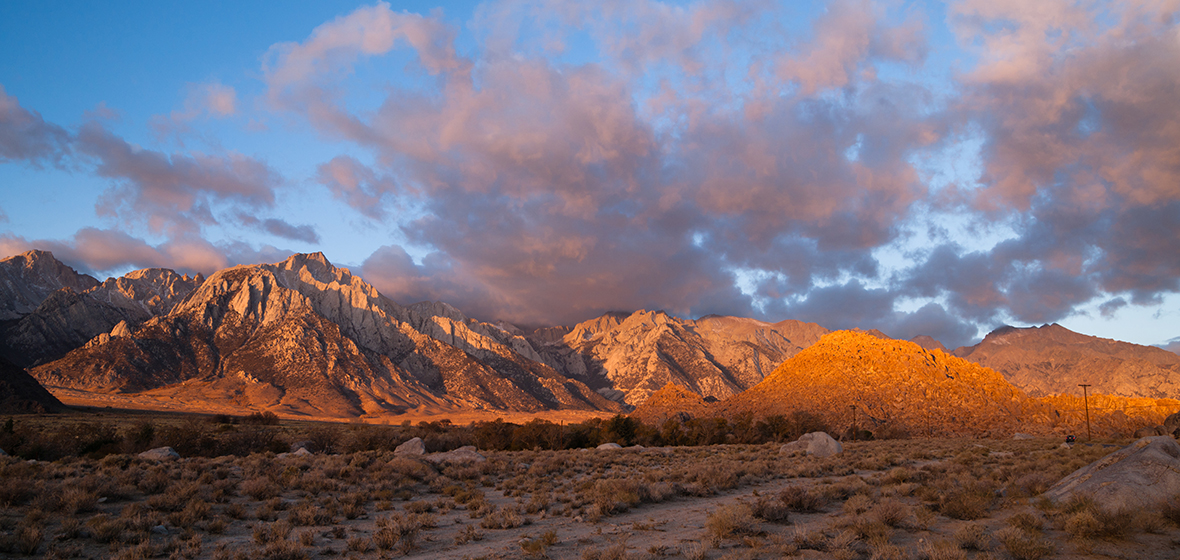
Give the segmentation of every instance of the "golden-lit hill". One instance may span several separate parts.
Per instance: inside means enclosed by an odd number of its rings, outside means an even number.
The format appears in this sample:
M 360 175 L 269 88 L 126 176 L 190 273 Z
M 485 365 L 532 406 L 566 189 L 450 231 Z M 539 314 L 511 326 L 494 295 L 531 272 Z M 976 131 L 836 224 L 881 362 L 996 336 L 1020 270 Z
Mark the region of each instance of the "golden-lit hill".
M 1085 434 L 1085 404 L 1081 397 L 1063 396 L 1031 398 L 993 370 L 937 350 L 924 348 L 915 343 L 884 338 L 871 332 L 839 331 L 824 335 L 817 343 L 784 362 L 759 384 L 731 398 L 709 405 L 697 395 L 678 387 L 664 387 L 636 409 L 632 416 L 652 425 L 670 418 L 721 416 L 732 420 L 749 413 L 761 417 L 804 411 L 821 417 L 833 432 L 844 432 L 853 424 L 879 434 L 926 436 L 984 436 L 1003 437 L 1019 432 L 1046 435 Z M 1129 436 L 1139 428 L 1161 424 L 1166 416 L 1180 410 L 1180 401 L 1090 394 L 1089 405 L 1092 432 L 1096 437 Z
M 803 410 L 819 415 L 835 430 L 845 430 L 856 419 L 859 426 L 876 431 L 887 429 L 908 433 L 914 436 L 997 435 L 1020 431 L 1023 417 L 1046 406 L 1029 399 L 994 371 L 937 350 L 928 350 L 912 342 L 880 338 L 864 332 L 838 331 L 826 335 L 817 343 L 787 360 L 758 385 L 717 405 L 717 411 L 730 418 L 749 411 L 760 417 Z

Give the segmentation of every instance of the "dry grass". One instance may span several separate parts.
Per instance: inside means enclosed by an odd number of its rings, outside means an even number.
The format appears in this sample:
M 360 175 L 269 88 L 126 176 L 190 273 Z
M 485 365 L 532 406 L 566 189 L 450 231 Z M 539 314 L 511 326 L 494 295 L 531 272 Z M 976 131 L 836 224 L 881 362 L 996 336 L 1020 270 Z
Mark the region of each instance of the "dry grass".
M 1180 540 L 1180 501 L 1151 514 L 1111 512 L 1084 500 L 1058 505 L 1038 503 L 1034 492 L 1109 451 L 1098 446 L 1062 451 L 1046 441 L 921 440 L 846 443 L 844 455 L 827 459 L 780 456 L 775 445 L 740 445 L 615 451 L 552 451 L 486 452 L 486 462 L 438 466 L 383 450 L 280 458 L 269 452 L 239 457 L 193 458 L 157 463 L 125 455 L 31 463 L 0 457 L 0 554 L 50 557 L 175 558 L 273 558 L 435 556 L 487 556 L 489 551 L 536 558 L 772 558 L 810 554 L 849 559 L 957 559 L 1042 558 L 1050 552 L 1114 542 L 1132 552 Z M 692 535 L 675 532 L 682 517 L 697 515 Z M 702 539 L 720 548 L 694 547 L 681 539 Z M 630 550 L 618 527 L 630 529 Z

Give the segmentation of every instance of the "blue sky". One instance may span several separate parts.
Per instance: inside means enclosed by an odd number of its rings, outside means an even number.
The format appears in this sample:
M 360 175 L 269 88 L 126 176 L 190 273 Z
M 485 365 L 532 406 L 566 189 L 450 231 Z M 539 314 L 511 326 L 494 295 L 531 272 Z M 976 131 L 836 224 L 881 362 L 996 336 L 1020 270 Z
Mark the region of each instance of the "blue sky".
M 952 347 L 973 342 L 997 325 L 1058 322 L 1081 333 L 1161 345 L 1180 335 L 1180 125 L 1178 3 L 965 2 L 499 2 L 431 3 L 279 2 L 179 4 L 5 3 L 0 9 L 0 248 L 5 255 L 42 247 L 76 268 L 102 277 L 152 265 L 207 273 L 228 265 L 280 260 L 292 252 L 323 251 L 335 264 L 350 267 L 397 301 L 444 300 L 481 319 L 504 319 L 524 325 L 571 324 L 609 310 L 662 309 L 689 318 L 711 313 L 813 321 L 831 328 L 878 328 L 900 339 L 928 333 Z

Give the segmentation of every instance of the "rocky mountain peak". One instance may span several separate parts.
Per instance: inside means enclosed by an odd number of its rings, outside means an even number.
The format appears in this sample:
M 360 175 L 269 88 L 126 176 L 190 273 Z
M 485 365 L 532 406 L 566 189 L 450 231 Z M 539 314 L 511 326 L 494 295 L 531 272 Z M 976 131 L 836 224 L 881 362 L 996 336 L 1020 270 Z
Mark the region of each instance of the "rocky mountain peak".
M 88 275 L 80 274 L 72 268 L 59 261 L 49 251 L 34 250 L 0 260 L 0 320 L 15 319 L 32 312 L 52 293 L 63 288 L 69 288 L 77 292 L 82 292 L 99 284 L 97 280 Z
M 1180 398 L 1180 356 L 1162 349 L 1079 334 L 1056 323 L 1024 328 L 1005 326 L 991 332 L 978 345 L 956 349 L 953 354 L 999 371 L 1009 382 L 1035 396 L 1070 395 L 1079 393 L 1078 384 L 1090 384 L 1092 392 L 1125 397 Z

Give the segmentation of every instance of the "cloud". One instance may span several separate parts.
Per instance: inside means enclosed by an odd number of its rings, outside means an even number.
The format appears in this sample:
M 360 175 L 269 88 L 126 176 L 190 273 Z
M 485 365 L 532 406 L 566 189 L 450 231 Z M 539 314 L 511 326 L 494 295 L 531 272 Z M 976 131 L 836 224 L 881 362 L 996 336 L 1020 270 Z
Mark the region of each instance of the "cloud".
M 212 208 L 215 203 L 228 203 L 248 208 L 272 207 L 275 200 L 274 190 L 280 185 L 279 173 L 262 161 L 238 154 L 219 155 L 166 153 L 144 149 L 130 144 L 95 122 L 88 122 L 80 128 L 76 143 L 78 151 L 96 161 L 95 173 L 99 176 L 114 179 L 117 183 L 101 195 L 98 208 L 99 214 L 117 217 L 129 223 L 145 222 L 153 233 L 195 234 L 205 225 L 216 223 Z
M 246 226 L 260 230 L 285 239 L 313 244 L 319 244 L 320 236 L 314 227 L 310 225 L 293 225 L 282 219 L 272 218 L 263 219 L 244 213 L 239 213 L 237 217 L 238 222 Z
M 168 115 L 153 115 L 148 124 L 154 131 L 159 140 L 172 136 L 183 146 L 182 136 L 193 132 L 190 122 L 203 118 L 225 118 L 237 114 L 237 94 L 235 88 L 216 82 L 198 84 L 187 84 L 186 89 L 186 97 L 181 110 L 173 111 Z
M 213 244 L 198 237 L 175 238 L 156 245 L 118 230 L 86 227 L 79 230 L 67 240 L 30 240 L 10 234 L 0 234 L 0 254 L 11 255 L 34 249 L 49 250 L 59 260 L 82 272 L 102 276 L 106 274 L 142 268 L 168 268 L 184 273 L 201 273 L 207 275 L 229 266 L 281 261 L 290 255 L 291 251 L 266 245 L 256 250 L 244 243 L 236 242 Z
M 45 121 L 40 114 L 23 108 L 16 97 L 8 95 L 4 87 L 0 84 L 0 162 L 11 161 L 18 162 L 22 161 L 39 167 L 45 164 L 60 166 L 69 154 L 71 137 L 67 131 L 59 126 Z
M 318 182 L 328 187 L 334 197 L 343 201 L 354 209 L 368 217 L 377 220 L 383 220 L 387 215 L 383 199 L 386 194 L 396 194 L 398 185 L 391 177 L 378 175 L 373 170 L 349 156 L 337 156 L 328 162 L 317 166 L 316 178 Z

